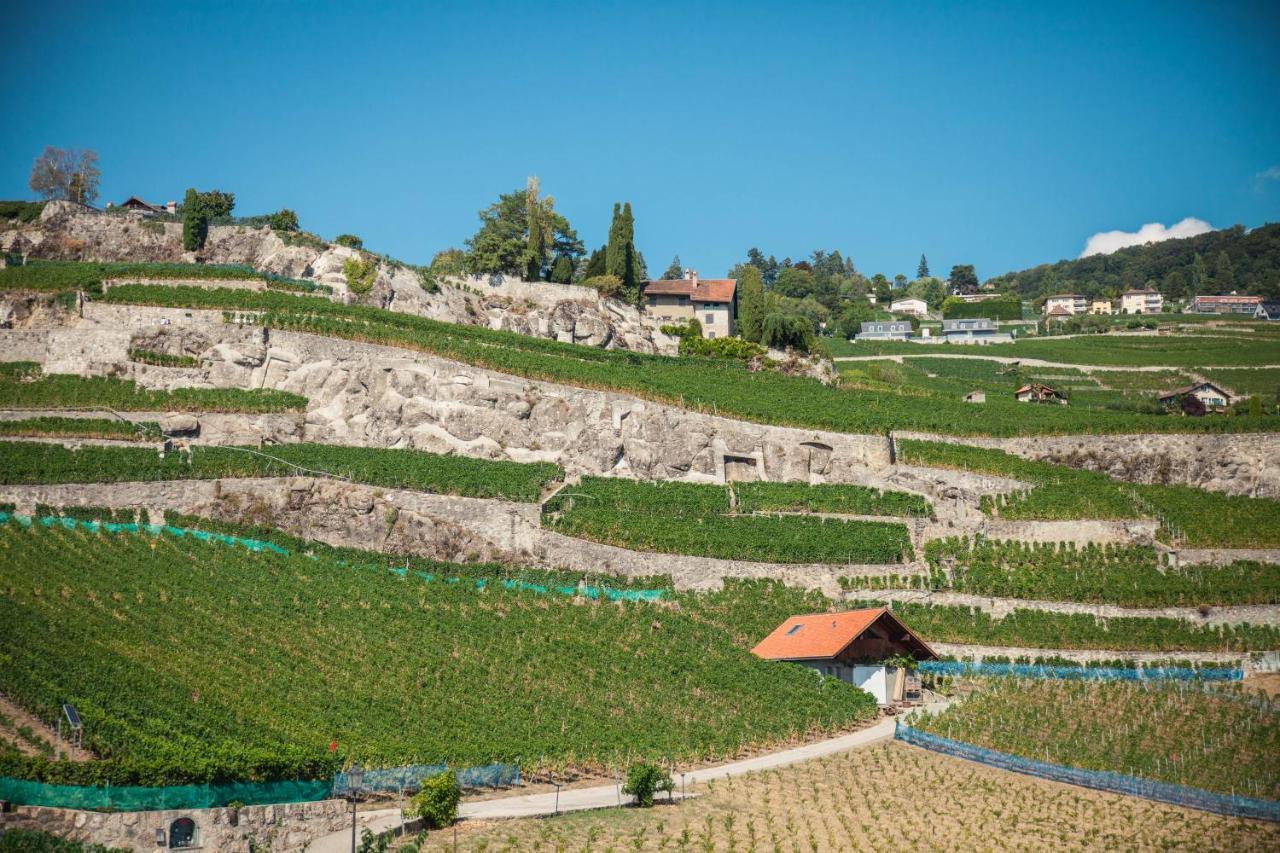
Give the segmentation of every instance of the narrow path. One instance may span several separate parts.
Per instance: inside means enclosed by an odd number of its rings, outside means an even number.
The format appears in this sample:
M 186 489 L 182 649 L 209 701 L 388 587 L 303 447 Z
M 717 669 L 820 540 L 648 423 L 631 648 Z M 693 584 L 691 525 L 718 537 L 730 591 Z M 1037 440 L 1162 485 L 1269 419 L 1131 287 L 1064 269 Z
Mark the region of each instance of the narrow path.
M 895 718 L 884 718 L 872 726 L 838 737 L 726 764 L 704 768 L 676 775 L 677 795 L 682 782 L 685 786 L 792 764 L 893 739 Z M 464 803 L 459 808 L 460 819 L 501 819 L 545 816 L 557 813 L 557 798 L 554 792 L 522 795 Z M 565 812 L 615 807 L 631 800 L 620 792 L 617 784 L 560 790 L 558 801 L 559 812 Z M 375 833 L 388 831 L 398 826 L 401 819 L 398 809 L 381 809 L 360 814 L 358 834 L 366 827 Z M 308 848 L 309 853 L 342 853 L 350 848 L 350 828 L 315 840 Z M 950 705 L 949 700 L 925 705 L 926 710 L 939 711 Z
M 892 354 L 856 356 L 841 356 L 832 358 L 834 362 L 882 361 L 887 360 L 902 363 L 904 359 L 926 358 L 994 361 L 1003 364 L 1017 363 L 1029 367 L 1067 368 L 1083 372 L 1166 372 L 1171 371 L 1184 372 L 1192 369 L 1185 366 L 1147 365 L 1097 365 L 1081 363 L 1050 361 L 1039 358 L 922 352 L 907 354 L 898 353 Z M 1223 365 L 1201 366 L 1198 370 L 1280 369 L 1280 364 L 1261 365 Z

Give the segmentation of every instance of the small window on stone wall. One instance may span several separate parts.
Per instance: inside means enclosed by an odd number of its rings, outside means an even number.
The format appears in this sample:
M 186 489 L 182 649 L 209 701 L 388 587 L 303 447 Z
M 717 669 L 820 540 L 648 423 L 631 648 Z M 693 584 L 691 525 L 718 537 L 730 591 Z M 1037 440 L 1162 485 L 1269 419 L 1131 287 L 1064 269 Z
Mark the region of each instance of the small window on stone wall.
M 191 818 L 179 818 L 171 823 L 169 831 L 169 849 L 193 848 L 198 846 L 198 828 Z

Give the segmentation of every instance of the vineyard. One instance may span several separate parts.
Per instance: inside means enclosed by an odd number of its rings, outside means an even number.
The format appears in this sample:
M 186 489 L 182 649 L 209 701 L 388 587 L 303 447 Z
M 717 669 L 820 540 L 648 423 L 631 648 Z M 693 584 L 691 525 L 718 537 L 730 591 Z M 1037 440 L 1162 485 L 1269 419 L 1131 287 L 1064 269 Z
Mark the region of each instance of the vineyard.
M 863 486 L 839 484 L 809 484 L 790 482 L 744 482 L 731 485 L 738 511 L 743 513 L 760 512 L 797 512 L 910 517 L 930 517 L 933 512 L 931 504 L 922 496 L 904 492 L 881 490 Z
M 679 607 L 550 596 L 487 585 L 439 582 L 331 561 L 328 557 L 261 553 L 165 535 L 111 534 L 9 523 L 0 528 L 0 655 L 0 690 L 30 710 L 51 719 L 61 702 L 75 702 L 85 722 L 85 744 L 103 760 L 54 765 L 38 757 L 0 759 L 0 773 L 50 781 L 158 784 L 236 779 L 323 778 L 341 761 L 359 760 L 368 766 L 444 761 L 461 766 L 496 761 L 518 762 L 524 767 L 598 767 L 642 756 L 689 761 L 722 756 L 811 733 L 841 730 L 876 714 L 871 696 L 801 668 L 760 661 L 700 617 L 697 598 L 683 599 Z
M 706 851 L 797 850 L 833 853 L 840 851 L 962 851 L 1007 849 L 1064 851 L 1149 849 L 1241 851 L 1275 849 L 1280 843 L 1280 828 L 1277 824 L 1242 820 L 1030 778 L 892 742 L 777 769 L 713 781 L 688 788 L 696 796 L 673 808 L 603 810 L 532 820 L 462 823 L 455 848 L 451 834 L 429 835 L 423 850 L 442 853 L 506 850 L 554 851 L 569 850 Z
M 158 440 L 161 434 L 158 423 L 151 421 L 129 422 L 116 419 L 98 418 L 79 418 L 52 416 L 41 416 L 16 420 L 0 420 L 0 436 L 41 437 L 68 437 L 135 441 Z
M 89 446 L 71 449 L 53 443 L 0 442 L 0 483 L 15 484 L 88 483 L 291 476 L 312 472 L 341 476 L 367 485 L 536 503 L 545 487 L 563 476 L 561 469 L 552 463 L 525 463 L 436 454 L 424 451 L 336 446 L 305 443 L 270 446 L 262 449 L 199 445 L 186 452 L 162 453 L 151 447 Z
M 269 287 L 275 285 L 283 290 L 309 292 L 329 289 L 309 281 L 289 279 L 258 271 L 246 265 L 189 264 L 175 263 L 92 263 L 63 261 L 31 260 L 23 265 L 0 268 L 0 290 L 25 290 L 50 292 L 85 291 L 91 294 L 101 294 L 103 280 L 145 281 L 154 280 L 204 280 L 209 281 L 250 280 L 265 281 Z
M 927 542 L 924 555 L 929 568 L 928 588 L 997 597 L 1112 604 L 1137 607 L 1280 604 L 1280 564 L 1240 561 L 1224 566 L 1205 565 L 1167 566 L 1152 545 L 1087 545 L 1079 548 L 1069 543 L 1050 544 L 954 537 Z
M 261 413 L 299 411 L 306 409 L 307 399 L 297 394 L 271 389 L 233 389 L 179 388 L 168 392 L 140 388 L 133 381 L 109 377 L 84 377 L 62 374 L 43 375 L 33 378 L 29 375 L 0 374 L 0 407 L 15 409 L 51 409 L 107 407 L 123 411 L 165 411 Z
M 932 642 L 1070 650 L 1095 649 L 1110 650 L 1180 652 L 1239 652 L 1280 649 L 1280 630 L 1271 626 L 1246 624 L 1221 626 L 1193 625 L 1181 619 L 1136 617 L 1101 618 L 1086 614 L 1066 613 L 1019 608 L 998 619 L 980 610 L 968 607 L 899 602 L 892 604 L 895 613 L 916 632 Z M 869 601 L 849 602 L 849 607 L 873 607 L 886 605 L 871 594 Z
M 776 563 L 837 563 L 841 564 L 896 563 L 913 554 L 906 527 L 898 523 L 838 520 L 805 516 L 731 515 L 729 491 L 723 487 L 685 483 L 647 483 L 613 478 L 585 477 L 580 484 L 563 489 L 543 505 L 543 525 L 567 535 L 635 550 Z
M 914 727 L 949 738 L 1037 760 L 1093 770 L 1104 770 L 1224 793 L 1275 800 L 1280 799 L 1280 704 L 1229 685 L 1171 684 L 1160 682 L 1086 682 L 1082 681 L 993 679 L 985 682 L 981 690 L 941 714 L 913 723 Z
M 1161 536 L 1194 547 L 1280 547 L 1280 530 L 1272 521 L 1280 516 L 1280 500 L 1227 495 L 1183 485 L 1145 485 L 1112 480 L 1107 474 L 1025 459 L 994 449 L 939 442 L 899 440 L 899 458 L 908 464 L 982 472 L 1016 479 L 1035 485 L 1029 492 L 983 496 L 981 506 L 986 514 L 1011 519 L 1044 519 L 1051 520 L 1152 518 L 1162 523 Z
M 949 395 L 888 393 L 846 389 L 772 371 L 750 372 L 745 365 L 721 359 L 658 356 L 585 347 L 474 326 L 463 326 L 373 308 L 341 305 L 313 297 L 223 289 L 137 285 L 113 286 L 103 299 L 112 303 L 223 310 L 229 320 L 241 319 L 275 328 L 408 348 L 515 375 L 585 387 L 620 391 L 701 411 L 715 412 L 757 422 L 861 433 L 882 433 L 891 428 L 953 433 L 1000 435 L 1081 433 L 1274 431 L 1280 423 L 1268 417 L 1202 418 L 1144 416 L 1107 411 L 1072 412 L 1023 405 L 1010 400 L 992 401 L 979 409 Z

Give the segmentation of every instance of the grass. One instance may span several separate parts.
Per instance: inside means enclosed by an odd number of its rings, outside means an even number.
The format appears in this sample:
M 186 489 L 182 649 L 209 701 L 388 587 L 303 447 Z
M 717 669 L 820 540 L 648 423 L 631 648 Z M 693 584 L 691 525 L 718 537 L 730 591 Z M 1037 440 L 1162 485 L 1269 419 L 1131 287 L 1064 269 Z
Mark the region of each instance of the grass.
M 0 690 L 26 708 L 48 715 L 70 700 L 87 720 L 86 744 L 102 761 L 55 765 L 35 758 L 0 764 L 4 774 L 65 781 L 158 784 L 224 779 L 325 778 L 337 762 L 357 759 L 369 767 L 444 760 L 461 767 L 493 761 L 519 762 L 523 768 L 602 768 L 644 758 L 693 762 L 846 728 L 875 716 L 874 700 L 857 689 L 797 667 L 758 660 L 696 611 L 696 598 L 680 605 L 597 601 L 427 578 L 343 564 L 324 556 L 284 556 L 163 535 L 93 533 L 10 523 L 0 527 L 0 651 Z
M 491 822 L 465 821 L 457 828 L 457 850 L 466 853 L 497 850 L 854 851 L 962 851 L 1008 849 L 1055 851 L 1173 849 L 1237 851 L 1273 849 L 1280 844 L 1280 825 L 1242 820 L 1031 778 L 891 742 L 777 769 L 714 781 L 688 788 L 693 797 L 676 805 L 660 804 L 650 809 L 623 808 L 567 814 L 549 818 Z M 453 853 L 452 833 L 429 834 L 423 851 Z
M 1078 768 L 1116 772 L 1152 780 L 1219 792 L 1275 800 L 1280 799 L 1280 704 L 1245 694 L 1231 686 L 1176 685 L 1163 682 L 1085 682 L 1081 681 L 991 679 L 976 693 L 937 716 L 912 725 L 935 734 L 1020 756 Z
M 217 289 L 128 285 L 113 288 L 104 298 L 107 302 L 225 310 L 228 317 L 259 311 L 254 320 L 269 327 L 404 347 L 519 376 L 567 383 L 575 386 L 627 392 L 696 410 L 735 416 L 751 421 L 861 433 L 881 433 L 894 428 L 981 435 L 1275 430 L 1280 420 L 1264 417 L 1226 418 L 1187 418 L 1105 411 L 1081 412 L 992 400 L 982 409 L 945 395 L 921 393 L 910 394 L 842 388 L 770 371 L 751 373 L 745 365 L 712 359 L 654 356 L 573 345 L 474 326 L 462 326 L 361 306 L 345 306 L 314 298 Z
M 161 453 L 149 447 L 87 446 L 72 450 L 57 444 L 0 442 L 0 482 L 15 484 L 118 482 L 292 476 L 314 472 L 344 477 L 360 483 L 390 488 L 404 488 L 436 493 L 536 502 L 547 485 L 563 477 L 563 471 L 554 464 L 488 460 L 411 450 L 349 447 L 305 443 L 270 446 L 261 449 L 200 445 L 185 453 Z

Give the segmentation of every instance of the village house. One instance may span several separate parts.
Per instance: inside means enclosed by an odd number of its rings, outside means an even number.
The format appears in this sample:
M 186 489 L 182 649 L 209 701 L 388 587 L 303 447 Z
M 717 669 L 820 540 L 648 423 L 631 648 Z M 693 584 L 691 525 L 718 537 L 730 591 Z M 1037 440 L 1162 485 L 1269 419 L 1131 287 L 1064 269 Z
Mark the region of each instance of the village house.
M 865 321 L 860 323 L 860 332 L 855 336 L 855 340 L 898 340 L 905 341 L 911 339 L 912 329 L 910 321 Z
M 909 656 L 916 661 L 936 660 L 938 655 L 887 608 L 872 608 L 852 611 L 791 616 L 754 647 L 753 654 L 764 659 L 797 663 L 812 669 L 820 674 L 852 684 L 872 694 L 880 706 L 890 706 L 902 700 L 909 688 L 906 670 L 893 662 Z
M 709 339 L 733 336 L 736 317 L 736 279 L 700 279 L 695 270 L 686 270 L 683 278 L 674 280 L 652 280 L 643 282 L 643 302 L 646 314 L 663 323 L 676 323 L 696 319 L 701 323 L 703 336 Z
M 1089 307 L 1089 301 L 1086 296 L 1079 294 L 1061 294 L 1048 297 L 1044 304 L 1044 311 L 1047 317 L 1057 309 L 1061 309 L 1070 315 L 1082 315 L 1086 313 Z
M 131 196 L 119 205 L 119 207 L 140 214 L 146 219 L 162 213 L 176 214 L 177 206 L 176 201 L 170 201 L 163 205 L 153 205 L 135 196 Z M 108 209 L 113 208 L 112 204 L 108 203 Z
M 1280 301 L 1264 301 L 1259 303 L 1254 313 L 1254 319 L 1260 320 L 1273 321 L 1280 320 Z
M 1198 383 L 1163 394 L 1158 398 L 1161 405 L 1168 409 L 1178 408 L 1185 397 L 1191 396 L 1197 397 L 1207 411 L 1222 411 L 1232 400 L 1232 394 L 1213 383 L 1208 381 Z
M 1041 383 L 1029 383 L 1021 386 L 1015 392 L 1015 399 L 1020 402 L 1054 402 L 1065 405 L 1067 401 L 1064 394 Z
M 1000 342 L 1011 342 L 1012 338 L 1010 334 L 1000 332 L 995 321 L 989 318 L 962 318 L 943 321 L 942 336 L 947 343 L 982 344 Z
M 1163 297 L 1157 290 L 1149 289 L 1130 289 L 1121 295 L 1121 311 L 1125 314 L 1157 314 L 1163 312 L 1164 302 Z
M 1046 321 L 1064 321 L 1070 319 L 1073 315 L 1070 310 L 1058 305 L 1046 312 Z
M 1109 300 L 1099 300 L 1095 299 L 1090 303 L 1089 314 L 1094 315 L 1113 315 L 1113 303 Z
M 896 314 L 909 314 L 921 317 L 927 316 L 928 308 L 927 304 L 924 300 L 917 298 L 907 298 L 893 301 L 890 306 L 890 312 Z
M 1240 296 L 1233 293 L 1229 295 L 1196 296 L 1191 302 L 1188 308 L 1191 313 L 1214 314 L 1255 314 L 1258 306 L 1262 303 L 1262 298 L 1258 296 Z

